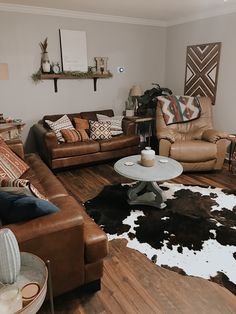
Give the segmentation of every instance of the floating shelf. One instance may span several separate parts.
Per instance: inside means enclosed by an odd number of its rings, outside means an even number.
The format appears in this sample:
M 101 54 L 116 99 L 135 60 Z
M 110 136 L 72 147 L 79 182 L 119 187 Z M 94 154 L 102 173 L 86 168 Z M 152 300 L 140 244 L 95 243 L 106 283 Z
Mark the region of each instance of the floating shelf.
M 111 76 L 113 75 L 109 72 L 108 74 L 92 74 L 94 73 L 88 74 L 86 73 L 85 77 L 80 77 L 75 75 L 62 73 L 58 74 L 41 74 L 40 76 L 40 80 L 53 80 L 54 82 L 54 91 L 57 92 L 58 90 L 57 82 L 59 78 L 64 80 L 67 79 L 93 79 L 94 83 L 94 91 L 98 90 L 97 89 L 97 79 L 105 79 L 113 77 Z

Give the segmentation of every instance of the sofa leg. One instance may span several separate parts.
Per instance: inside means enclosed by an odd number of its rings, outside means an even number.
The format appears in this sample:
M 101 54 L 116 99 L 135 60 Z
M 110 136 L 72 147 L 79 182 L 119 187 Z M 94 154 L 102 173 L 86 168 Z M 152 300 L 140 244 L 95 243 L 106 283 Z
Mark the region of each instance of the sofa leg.
M 96 292 L 100 290 L 101 288 L 101 279 L 100 279 L 93 281 L 84 285 L 83 290 L 83 291 L 90 292 Z

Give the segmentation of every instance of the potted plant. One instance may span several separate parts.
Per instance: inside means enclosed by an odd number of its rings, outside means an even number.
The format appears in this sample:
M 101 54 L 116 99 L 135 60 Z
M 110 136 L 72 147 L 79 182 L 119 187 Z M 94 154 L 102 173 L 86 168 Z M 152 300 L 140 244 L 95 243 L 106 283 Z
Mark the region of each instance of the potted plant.
M 125 109 L 126 115 L 127 117 L 131 117 L 134 116 L 134 108 L 135 108 L 133 100 L 132 102 L 132 97 L 130 95 L 125 103 L 126 108 L 125 106 L 126 111 Z
M 42 52 L 41 63 L 42 71 L 46 73 L 50 73 L 51 68 L 50 67 L 50 62 L 49 60 L 47 48 L 48 46 L 47 37 L 43 42 L 39 42 L 41 43 L 39 44 Z

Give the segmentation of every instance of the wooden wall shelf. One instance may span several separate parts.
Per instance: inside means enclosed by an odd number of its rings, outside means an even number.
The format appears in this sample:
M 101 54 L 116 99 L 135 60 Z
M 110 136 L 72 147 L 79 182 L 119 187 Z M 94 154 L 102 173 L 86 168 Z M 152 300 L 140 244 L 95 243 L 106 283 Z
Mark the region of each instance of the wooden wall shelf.
M 97 79 L 105 79 L 113 77 L 111 76 L 113 75 L 109 72 L 108 74 L 92 74 L 94 73 L 89 74 L 84 77 L 80 77 L 75 75 L 62 73 L 58 74 L 41 74 L 40 76 L 40 80 L 53 80 L 54 82 L 54 91 L 57 92 L 58 90 L 58 88 L 57 83 L 58 79 L 80 79 L 93 79 L 94 83 L 94 91 L 98 90 L 97 89 Z

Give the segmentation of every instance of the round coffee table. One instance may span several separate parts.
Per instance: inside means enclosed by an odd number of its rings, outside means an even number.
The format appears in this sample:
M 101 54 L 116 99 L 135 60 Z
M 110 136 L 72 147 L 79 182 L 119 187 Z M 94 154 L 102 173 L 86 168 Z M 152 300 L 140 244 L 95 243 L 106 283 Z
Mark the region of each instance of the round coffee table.
M 141 161 L 141 155 L 133 155 L 121 159 L 116 162 L 114 166 L 115 171 L 121 175 L 128 178 L 138 181 L 135 185 L 130 188 L 127 193 L 128 197 L 128 203 L 132 205 L 139 204 L 157 207 L 158 208 L 164 208 L 165 206 L 166 197 L 164 193 L 160 187 L 159 187 L 157 182 L 159 182 L 172 179 L 178 176 L 182 173 L 183 169 L 182 165 L 178 162 L 170 158 L 156 155 L 155 158 L 155 162 L 154 166 L 150 167 L 146 167 L 142 166 Z

